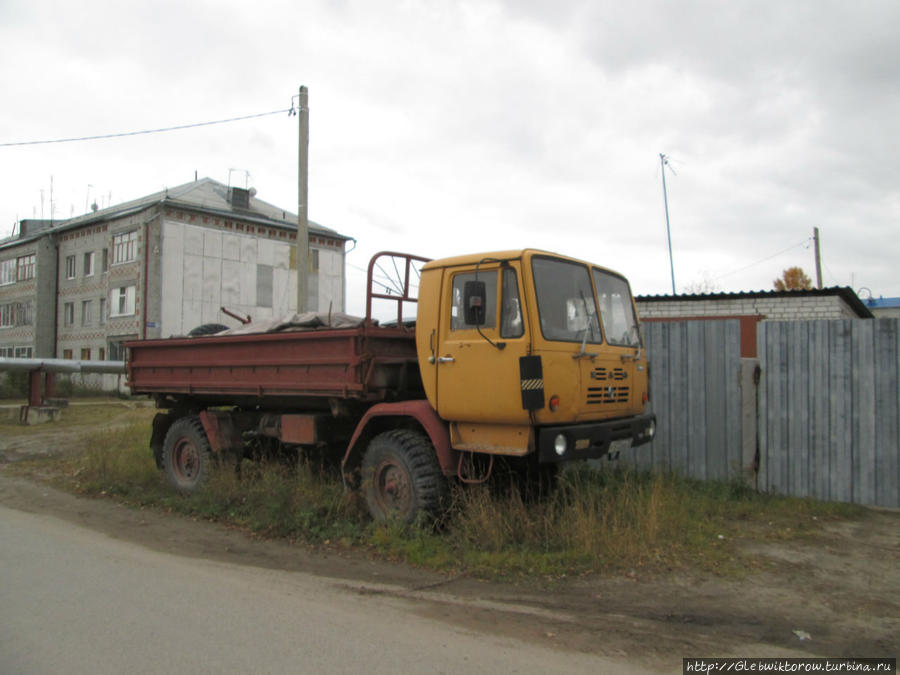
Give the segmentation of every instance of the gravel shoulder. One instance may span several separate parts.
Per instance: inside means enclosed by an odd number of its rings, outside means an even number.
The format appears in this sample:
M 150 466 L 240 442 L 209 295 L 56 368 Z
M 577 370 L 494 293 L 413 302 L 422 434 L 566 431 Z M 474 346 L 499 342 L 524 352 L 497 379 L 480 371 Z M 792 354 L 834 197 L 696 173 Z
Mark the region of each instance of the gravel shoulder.
M 112 500 L 77 497 L 3 472 L 0 466 L 0 504 L 18 510 L 49 515 L 154 550 L 264 568 L 311 573 L 334 580 L 363 595 L 379 594 L 413 600 L 419 614 L 473 631 L 482 631 L 572 651 L 627 658 L 652 669 L 680 670 L 681 657 L 714 656 L 897 656 L 900 637 L 900 512 L 870 510 L 861 520 L 824 523 L 813 536 L 782 542 L 755 542 L 743 552 L 760 560 L 762 571 L 738 579 L 680 573 L 646 575 L 592 576 L 534 585 L 488 582 L 439 574 L 372 558 L 360 552 L 308 548 L 286 542 L 262 540 L 221 525 L 153 511 L 131 509 Z
M 450 576 L 373 558 L 364 552 L 331 547 L 313 548 L 284 541 L 267 540 L 218 524 L 151 510 L 132 509 L 112 499 L 79 497 L 18 476 L 3 468 L 22 459 L 76 451 L 84 446 L 81 431 L 47 425 L 15 434 L 10 426 L 0 432 L 0 504 L 15 510 L 48 515 L 152 550 L 261 568 L 310 573 L 364 595 L 378 594 L 412 600 L 418 614 L 468 630 L 495 634 L 562 649 L 626 659 L 654 670 L 681 671 L 681 657 L 735 656 L 896 657 L 900 651 L 900 511 L 869 509 L 859 519 L 816 522 L 808 534 L 783 540 L 751 540 L 740 543 L 740 554 L 751 558 L 757 571 L 737 577 L 682 570 L 649 574 L 642 571 L 526 583 L 486 582 L 463 576 Z M 135 402 L 115 402 L 85 417 L 86 424 L 108 427 L 128 423 Z

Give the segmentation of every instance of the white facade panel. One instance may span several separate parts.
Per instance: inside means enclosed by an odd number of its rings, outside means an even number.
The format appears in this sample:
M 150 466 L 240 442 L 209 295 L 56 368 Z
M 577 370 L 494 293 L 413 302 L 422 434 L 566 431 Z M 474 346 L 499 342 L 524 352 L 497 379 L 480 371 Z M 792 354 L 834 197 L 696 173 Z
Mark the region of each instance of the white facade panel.
M 222 260 L 217 258 L 203 257 L 203 263 L 202 301 L 215 304 L 217 307 L 220 306 L 222 279 Z
M 205 301 L 201 303 L 201 319 L 197 325 L 210 323 L 225 324 L 227 317 L 220 312 L 221 305 L 214 302 Z M 233 321 L 229 321 L 229 323 L 233 323 Z
M 258 254 L 256 262 L 259 264 L 269 265 L 274 267 L 276 242 L 275 242 L 269 240 L 262 239 L 257 240 Z
M 256 302 L 256 263 L 250 264 L 241 263 L 239 270 L 239 281 L 240 303 L 247 310 L 242 310 L 249 312 Z
M 224 260 L 239 261 L 241 260 L 241 238 L 235 235 L 225 233 L 222 238 L 222 257 Z
M 202 297 L 202 289 L 203 257 L 196 255 L 191 255 L 185 252 L 183 259 L 183 301 L 199 301 Z
M 204 249 L 203 232 L 202 228 L 185 225 L 181 225 L 184 232 L 184 250 L 186 254 L 202 255 Z
M 247 236 L 240 236 L 240 256 L 239 260 L 243 263 L 255 265 L 258 261 L 258 254 L 257 239 Z
M 221 259 L 223 256 L 223 252 L 222 233 L 218 231 L 209 229 L 205 229 L 203 233 L 204 249 L 202 254 L 206 257 Z
M 293 312 L 296 307 L 296 285 L 292 288 L 289 281 L 290 277 L 289 270 L 277 268 L 273 270 L 273 311 L 276 316 L 282 316 L 287 314 Z
M 182 225 L 164 221 L 162 231 L 161 290 L 160 335 L 164 337 L 172 335 L 179 335 L 183 333 L 182 319 L 184 248 L 184 230 Z
M 221 301 L 223 305 L 231 309 L 236 309 L 242 304 L 241 291 L 241 275 L 240 273 L 242 265 L 238 262 L 226 259 L 222 261 L 222 272 Z
M 221 306 L 248 315 L 256 320 L 285 316 L 296 311 L 297 271 L 291 268 L 294 246 L 290 242 L 257 238 L 253 235 L 230 231 L 223 232 L 199 225 L 168 221 L 163 223 L 162 260 L 161 336 L 182 335 L 205 322 L 235 325 L 237 321 L 221 313 Z M 314 283 L 310 283 L 310 305 L 324 311 L 343 311 L 343 257 L 341 252 L 323 248 L 318 250 L 318 272 Z M 259 264 L 271 267 L 272 282 L 271 307 L 258 307 L 257 281 Z
M 330 307 L 332 311 L 343 311 L 343 271 L 342 267 L 343 257 L 341 253 L 325 250 L 319 250 L 319 259 L 318 308 L 322 311 L 328 311 Z
M 271 242 L 274 244 L 273 251 L 273 267 L 286 270 L 290 268 L 291 251 L 294 247 L 290 245 L 277 242 Z
M 203 323 L 202 318 L 202 302 L 199 299 L 195 300 L 185 300 L 182 306 L 182 328 L 179 334 L 186 335 L 189 331 Z

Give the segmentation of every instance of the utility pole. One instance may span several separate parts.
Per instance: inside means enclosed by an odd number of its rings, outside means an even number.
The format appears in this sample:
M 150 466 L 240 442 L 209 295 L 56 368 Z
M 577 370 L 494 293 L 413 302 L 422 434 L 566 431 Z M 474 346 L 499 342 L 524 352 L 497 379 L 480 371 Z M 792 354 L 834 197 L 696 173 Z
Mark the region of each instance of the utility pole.
M 306 311 L 307 303 L 307 274 L 309 251 L 308 222 L 308 159 L 309 137 L 309 121 L 308 90 L 306 86 L 300 86 L 299 91 L 299 109 L 298 188 L 298 222 L 296 246 L 297 284 L 297 312 L 302 313 Z
M 823 286 L 822 282 L 821 261 L 820 243 L 819 232 L 819 228 L 814 226 L 814 244 L 815 260 L 816 272 L 817 288 L 822 290 Z
M 670 267 L 672 290 L 672 294 L 676 295 L 674 271 L 674 266 L 672 254 L 672 249 L 670 227 L 667 199 L 667 191 L 665 177 L 665 169 L 668 164 L 668 157 L 661 152 L 660 156 L 662 175 L 662 181 L 664 201 L 667 235 L 668 247 L 668 251 L 670 262 Z

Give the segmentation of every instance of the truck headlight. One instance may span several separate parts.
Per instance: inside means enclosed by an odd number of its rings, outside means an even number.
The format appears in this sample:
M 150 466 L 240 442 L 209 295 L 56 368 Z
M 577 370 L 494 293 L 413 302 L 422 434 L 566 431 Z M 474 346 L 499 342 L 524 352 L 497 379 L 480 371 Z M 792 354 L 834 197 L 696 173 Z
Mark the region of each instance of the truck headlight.
M 554 449 L 558 456 L 562 456 L 566 452 L 567 446 L 567 439 L 564 433 L 558 433 L 554 440 Z

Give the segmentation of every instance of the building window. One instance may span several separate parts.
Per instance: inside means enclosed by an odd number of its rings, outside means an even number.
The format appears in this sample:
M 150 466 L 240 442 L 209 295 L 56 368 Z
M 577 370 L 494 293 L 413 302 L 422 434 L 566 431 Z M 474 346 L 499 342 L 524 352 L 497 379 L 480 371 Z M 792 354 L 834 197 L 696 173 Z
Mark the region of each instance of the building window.
M 98 323 L 101 325 L 105 324 L 106 320 L 106 311 L 107 303 L 106 298 L 99 298 L 99 304 Z
M 17 259 L 17 281 L 23 281 L 33 279 L 35 275 L 35 254 L 29 254 L 31 255 L 21 256 Z
M 90 360 L 91 358 L 91 349 L 89 348 L 82 348 L 81 353 L 81 360 Z
M 64 304 L 64 326 L 70 326 L 74 324 L 74 303 L 69 302 Z
M 98 360 L 105 360 L 106 356 L 106 351 L 104 347 L 100 347 L 99 349 L 98 347 Z
M 27 301 L 24 303 L 20 303 L 17 308 L 16 325 L 33 325 L 34 318 L 33 317 L 33 301 Z
M 66 359 L 73 359 L 73 350 L 69 349 L 64 349 L 63 352 L 63 358 Z
M 309 271 L 316 274 L 319 270 L 319 251 L 316 249 L 310 249 L 310 264 Z
M 130 232 L 114 235 L 113 240 L 113 256 L 112 265 L 135 261 L 137 253 L 137 229 Z
M 93 276 L 94 272 L 95 253 L 93 252 L 85 252 L 83 260 L 83 273 L 85 277 Z
M 257 264 L 256 291 L 256 306 L 263 307 L 269 308 L 273 307 L 273 267 L 269 265 Z
M 11 303 L 0 305 L 0 327 L 10 327 L 15 326 L 16 308 L 16 303 Z
M 13 354 L 10 354 L 16 358 L 32 358 L 33 354 L 33 348 L 30 346 L 24 346 L 22 347 L 15 347 Z
M 82 302 L 82 326 L 88 326 L 92 324 L 92 300 L 86 300 Z
M 72 255 L 66 257 L 66 279 L 74 279 L 76 276 L 76 256 Z
M 33 325 L 33 304 L 30 300 L 24 303 L 11 303 L 0 305 L 0 327 L 8 327 L 29 325 Z
M 135 294 L 136 286 L 130 286 L 117 288 L 112 290 L 110 296 L 110 317 L 115 317 L 135 314 Z
M 123 337 L 117 338 L 108 342 L 108 359 L 112 361 L 122 361 L 126 360 L 126 351 L 125 342 L 130 339 L 136 339 L 137 336 L 132 336 L 130 337 Z
M 0 285 L 5 285 L 15 283 L 16 277 L 17 261 L 13 259 L 0 261 Z
M 14 347 L 4 347 L 0 346 L 0 357 L 14 358 Z
M 101 256 L 101 272 L 104 273 L 108 272 L 109 266 L 109 253 L 107 248 L 103 248 Z

